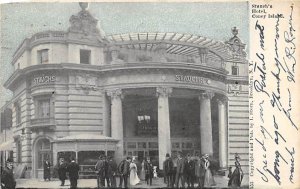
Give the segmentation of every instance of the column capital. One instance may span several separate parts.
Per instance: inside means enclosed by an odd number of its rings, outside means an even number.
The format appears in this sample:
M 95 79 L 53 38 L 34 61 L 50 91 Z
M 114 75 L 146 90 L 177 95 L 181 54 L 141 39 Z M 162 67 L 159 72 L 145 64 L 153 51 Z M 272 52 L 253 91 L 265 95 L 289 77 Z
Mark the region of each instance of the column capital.
M 218 105 L 225 105 L 228 100 L 228 97 L 226 96 L 220 96 L 222 97 L 218 97 L 217 100 Z
M 208 99 L 212 100 L 211 99 L 213 98 L 214 94 L 212 91 L 207 91 L 200 93 L 199 98 L 199 100 Z
M 169 97 L 170 96 L 172 92 L 172 88 L 170 87 L 157 87 L 156 90 L 156 94 L 158 98 L 160 96 L 165 97 Z
M 116 89 L 114 89 L 106 90 L 106 94 L 112 99 L 121 98 L 122 100 L 124 96 L 123 95 L 122 89 L 118 88 Z

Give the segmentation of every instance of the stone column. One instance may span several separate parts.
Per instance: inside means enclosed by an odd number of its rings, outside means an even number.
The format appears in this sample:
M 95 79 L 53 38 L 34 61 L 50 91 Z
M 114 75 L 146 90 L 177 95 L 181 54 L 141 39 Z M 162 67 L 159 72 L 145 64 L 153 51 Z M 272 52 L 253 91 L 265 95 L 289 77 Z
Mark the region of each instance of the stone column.
M 223 168 L 227 167 L 227 124 L 226 109 L 225 104 L 226 106 L 226 100 L 228 100 L 224 97 L 217 100 L 218 102 L 218 117 L 219 135 L 219 155 L 220 167 Z
M 207 91 L 205 92 L 200 94 L 199 98 L 200 102 L 200 128 L 201 148 L 201 152 L 202 154 L 206 154 L 213 155 L 213 144 L 212 129 L 211 110 L 211 100 L 213 96 L 213 93 L 209 91 Z
M 111 90 L 107 91 L 107 95 L 111 98 L 111 137 L 120 141 L 117 144 L 115 155 L 115 159 L 118 164 L 123 158 L 124 149 L 123 142 L 123 125 L 122 106 L 122 97 L 123 99 L 122 90 L 120 89 L 113 89 L 115 90 Z
M 171 153 L 171 141 L 170 130 L 169 101 L 169 96 L 172 92 L 172 88 L 160 87 L 159 86 L 156 90 L 158 98 L 158 135 L 159 155 L 159 169 L 163 169 L 163 163 L 165 159 L 166 153 Z

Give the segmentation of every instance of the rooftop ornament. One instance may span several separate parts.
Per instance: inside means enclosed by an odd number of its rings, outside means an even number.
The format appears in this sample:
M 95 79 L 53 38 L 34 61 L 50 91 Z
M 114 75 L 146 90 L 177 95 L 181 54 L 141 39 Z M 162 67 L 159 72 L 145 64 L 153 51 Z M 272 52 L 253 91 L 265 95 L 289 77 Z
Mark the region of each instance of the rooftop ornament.
M 232 52 L 233 57 L 246 57 L 245 46 L 245 45 L 238 36 L 238 29 L 237 27 L 233 27 L 231 30 L 233 35 L 233 37 L 229 39 L 229 40 L 225 42 L 229 48 Z

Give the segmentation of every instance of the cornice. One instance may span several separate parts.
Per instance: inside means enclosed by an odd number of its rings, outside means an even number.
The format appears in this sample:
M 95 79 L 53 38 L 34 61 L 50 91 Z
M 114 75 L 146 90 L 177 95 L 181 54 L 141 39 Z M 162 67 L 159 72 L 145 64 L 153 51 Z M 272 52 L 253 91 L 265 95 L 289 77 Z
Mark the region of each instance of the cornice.
M 199 65 L 195 65 L 184 63 L 165 63 L 151 62 L 143 63 L 131 63 L 116 65 L 87 65 L 71 63 L 49 64 L 43 64 L 31 66 L 20 70 L 15 71 L 4 84 L 4 87 L 12 90 L 12 86 L 18 81 L 25 79 L 27 75 L 40 71 L 40 72 L 45 71 L 49 71 L 51 70 L 60 72 L 69 70 L 81 72 L 87 72 L 96 73 L 100 74 L 104 76 L 107 74 L 111 75 L 115 73 L 130 72 L 128 73 L 138 71 L 141 73 L 147 73 L 151 71 L 160 72 L 169 72 L 176 71 L 192 73 L 196 73 L 201 75 L 205 77 L 210 77 L 215 80 L 218 80 L 223 82 L 226 81 L 226 77 L 228 73 L 225 69 L 219 69 L 212 67 Z

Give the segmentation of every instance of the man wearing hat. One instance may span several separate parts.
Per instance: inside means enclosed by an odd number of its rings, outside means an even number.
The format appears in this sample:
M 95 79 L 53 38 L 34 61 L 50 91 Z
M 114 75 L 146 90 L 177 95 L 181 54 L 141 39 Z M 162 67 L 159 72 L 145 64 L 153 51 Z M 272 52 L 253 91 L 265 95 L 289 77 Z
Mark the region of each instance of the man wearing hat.
M 105 156 L 101 155 L 95 166 L 95 169 L 97 173 L 97 186 L 98 188 L 106 186 L 105 185 L 105 162 L 104 157 Z
M 167 187 L 173 187 L 171 186 L 172 182 L 172 176 L 173 166 L 173 162 L 171 158 L 170 159 L 170 155 L 168 152 L 166 155 L 166 160 L 165 160 L 163 165 L 165 166 L 163 167 L 166 180 L 167 184 Z
M 1 185 L 3 189 L 14 189 L 16 186 L 16 182 L 14 178 L 13 171 L 13 162 L 11 158 L 8 158 L 6 162 L 6 166 L 3 170 L 2 174 L 1 175 Z

